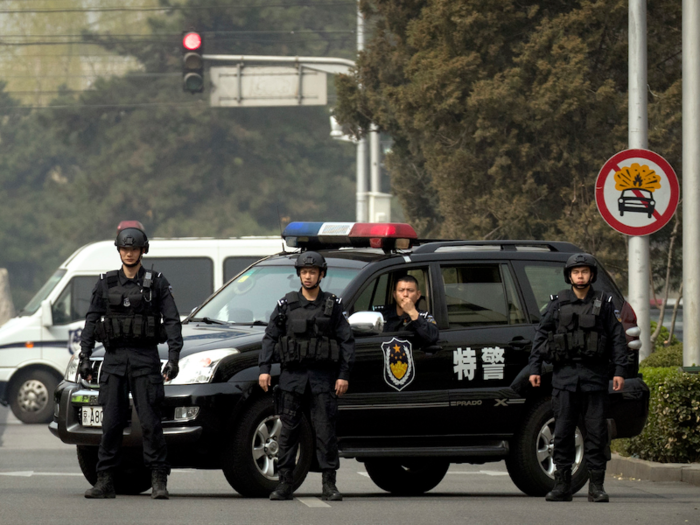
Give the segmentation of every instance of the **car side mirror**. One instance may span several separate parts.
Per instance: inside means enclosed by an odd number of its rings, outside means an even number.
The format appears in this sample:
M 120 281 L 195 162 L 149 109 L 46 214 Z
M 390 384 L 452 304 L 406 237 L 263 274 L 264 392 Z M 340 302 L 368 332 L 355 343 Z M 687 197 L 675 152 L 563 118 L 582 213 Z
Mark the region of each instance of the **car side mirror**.
M 362 312 L 357 312 L 351 315 L 348 320 L 352 330 L 354 333 L 368 335 L 380 335 L 383 331 L 384 323 L 384 319 L 381 313 L 375 312 L 364 311 Z
M 49 299 L 45 299 L 41 304 L 41 323 L 43 327 L 49 327 L 53 326 L 52 308 L 51 303 Z

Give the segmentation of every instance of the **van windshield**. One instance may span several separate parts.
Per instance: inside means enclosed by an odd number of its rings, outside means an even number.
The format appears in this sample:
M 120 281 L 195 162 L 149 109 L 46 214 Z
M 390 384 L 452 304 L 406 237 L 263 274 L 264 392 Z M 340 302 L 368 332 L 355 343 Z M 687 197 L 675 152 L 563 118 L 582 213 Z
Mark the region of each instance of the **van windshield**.
M 267 323 L 278 300 L 291 291 L 299 291 L 300 281 L 293 266 L 257 266 L 250 269 L 222 289 L 205 305 L 196 314 L 194 320 L 200 320 L 206 317 L 211 320 L 232 323 L 253 323 L 258 322 Z M 349 283 L 358 273 L 359 269 L 344 269 L 334 268 L 328 270 L 328 274 L 322 281 L 321 286 L 323 290 L 340 296 Z
M 32 315 L 38 310 L 42 303 L 49 295 L 66 273 L 67 270 L 59 269 L 52 275 L 37 293 L 29 302 L 18 314 L 19 317 L 24 316 Z

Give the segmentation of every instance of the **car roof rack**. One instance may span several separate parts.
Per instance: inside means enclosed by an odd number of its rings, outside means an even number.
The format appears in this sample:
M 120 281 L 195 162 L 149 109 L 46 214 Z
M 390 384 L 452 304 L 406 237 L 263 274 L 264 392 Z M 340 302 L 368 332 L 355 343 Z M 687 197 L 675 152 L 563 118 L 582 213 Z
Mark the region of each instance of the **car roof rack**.
M 473 240 L 451 241 L 424 239 L 418 239 L 419 245 L 412 248 L 412 253 L 428 253 L 458 251 L 542 251 L 572 253 L 579 253 L 584 251 L 581 248 L 569 242 L 557 241 L 521 240 Z

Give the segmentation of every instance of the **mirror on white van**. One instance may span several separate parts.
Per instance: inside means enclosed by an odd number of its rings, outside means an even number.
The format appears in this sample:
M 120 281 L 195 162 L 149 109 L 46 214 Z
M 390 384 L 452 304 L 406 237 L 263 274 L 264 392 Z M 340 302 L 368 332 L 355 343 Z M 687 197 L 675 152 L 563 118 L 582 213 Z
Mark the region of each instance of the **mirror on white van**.
M 43 327 L 49 327 L 53 326 L 52 307 L 51 303 L 49 299 L 45 299 L 41 304 L 41 322 Z

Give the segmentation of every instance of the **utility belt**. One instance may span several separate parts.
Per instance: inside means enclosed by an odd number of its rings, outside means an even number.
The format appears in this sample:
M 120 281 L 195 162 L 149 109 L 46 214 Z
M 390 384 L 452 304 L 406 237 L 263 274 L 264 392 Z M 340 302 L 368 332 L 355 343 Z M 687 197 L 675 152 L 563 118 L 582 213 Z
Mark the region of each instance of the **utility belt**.
M 295 339 L 288 336 L 282 336 L 274 348 L 275 360 L 283 364 L 338 363 L 340 356 L 339 346 L 336 340 L 327 337 L 320 336 L 307 339 Z
M 96 323 L 95 338 L 98 342 L 102 342 L 106 348 L 111 349 L 121 346 L 150 346 L 167 341 L 167 334 L 160 318 L 152 315 L 113 315 L 100 318 Z
M 585 331 L 580 329 L 572 332 L 560 333 L 550 332 L 548 335 L 548 359 L 552 362 L 560 362 L 587 359 L 598 359 L 602 360 L 606 354 L 607 339 L 605 335 L 590 331 Z

